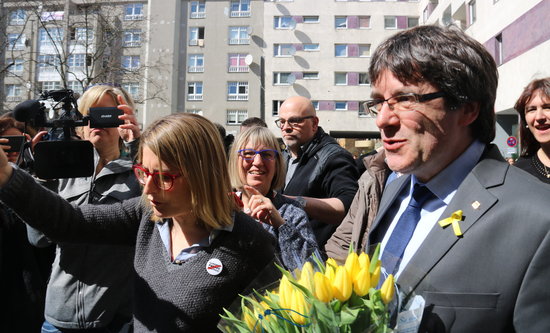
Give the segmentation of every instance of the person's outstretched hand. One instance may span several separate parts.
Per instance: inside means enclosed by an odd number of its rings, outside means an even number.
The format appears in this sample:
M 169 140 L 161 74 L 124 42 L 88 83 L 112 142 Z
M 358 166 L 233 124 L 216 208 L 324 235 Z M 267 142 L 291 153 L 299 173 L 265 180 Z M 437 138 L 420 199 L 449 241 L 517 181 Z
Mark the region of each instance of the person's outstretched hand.
M 0 157 L 0 187 L 4 186 L 10 178 L 13 171 L 13 167 L 8 163 L 8 159 L 6 154 L 1 152 Z M 7 144 L 9 140 L 4 138 L 5 139 L 0 139 L 0 146 L 3 150 L 7 150 L 11 147 Z
M 140 130 L 133 108 L 126 104 L 127 102 L 125 101 L 123 96 L 119 95 L 117 97 L 119 103 L 118 108 L 124 112 L 124 114 L 119 116 L 119 119 L 124 121 L 124 123 L 118 127 L 119 134 L 122 139 L 126 142 L 130 142 L 140 137 Z

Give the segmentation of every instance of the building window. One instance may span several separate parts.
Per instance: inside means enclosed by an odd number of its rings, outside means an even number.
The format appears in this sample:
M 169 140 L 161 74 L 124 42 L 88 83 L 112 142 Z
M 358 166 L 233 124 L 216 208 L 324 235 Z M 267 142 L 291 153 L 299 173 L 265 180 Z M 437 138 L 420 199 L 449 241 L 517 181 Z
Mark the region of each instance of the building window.
M 314 80 L 319 79 L 319 72 L 303 72 L 303 79 L 306 80 Z
M 272 116 L 278 116 L 279 114 L 280 107 L 284 101 L 282 100 L 272 100 Z
M 90 43 L 94 38 L 94 32 L 92 29 L 83 27 L 78 27 L 80 28 L 75 28 L 71 30 L 70 35 L 70 39 L 78 42 L 85 45 Z
M 8 59 L 6 60 L 7 70 L 7 75 L 12 76 L 19 76 L 22 74 L 24 67 L 24 60 L 22 59 Z
M 43 73 L 46 72 L 55 72 L 56 68 L 60 66 L 60 59 L 58 56 L 54 55 L 39 55 L 37 58 L 39 72 Z
M 134 29 L 130 30 L 125 30 L 124 33 L 124 46 L 127 47 L 139 47 L 141 44 L 141 29 Z
M 293 20 L 292 16 L 275 16 L 274 19 L 274 28 L 277 29 L 291 29 L 292 27 L 295 23 Z
M 8 99 L 8 101 L 13 101 L 21 97 L 22 91 L 22 86 L 19 84 L 7 84 L 6 87 L 6 96 Z
M 233 27 L 229 27 L 229 44 L 232 45 L 248 45 L 249 43 L 248 27 L 246 26 L 237 26 Z
M 338 29 L 347 29 L 347 16 L 336 16 L 335 19 L 335 28 Z
M 27 15 L 25 10 L 21 9 L 16 9 L 18 10 L 11 11 L 9 14 L 9 24 L 12 25 L 24 25 L 27 18 Z
M 364 73 L 359 73 L 359 85 L 370 85 L 370 79 L 368 73 L 362 72 Z
M 335 72 L 335 85 L 347 85 L 348 80 L 347 79 L 347 73 L 345 72 Z
M 319 109 L 319 101 L 312 101 L 312 104 L 314 108 L 314 110 L 318 111 Z
M 39 47 L 41 48 L 53 46 L 55 44 L 59 46 L 63 39 L 63 32 L 62 28 L 50 28 L 46 29 L 42 28 L 39 31 Z
M 203 100 L 203 86 L 202 82 L 188 82 L 187 100 Z
M 204 55 L 202 54 L 189 54 L 188 59 L 188 72 L 204 72 Z
M 303 16 L 303 23 L 308 24 L 319 23 L 319 16 Z
M 184 112 L 194 114 L 203 115 L 203 113 L 201 109 L 188 109 Z
M 473 0 L 468 3 L 469 17 L 469 23 L 470 25 L 474 23 L 476 20 L 476 2 L 477 1 Z
M 228 82 L 228 89 L 227 100 L 232 101 L 238 100 L 239 101 L 243 101 L 248 100 L 248 82 Z
M 397 29 L 397 17 L 395 16 L 384 16 L 384 28 L 387 29 Z
M 122 68 L 128 70 L 135 70 L 139 69 L 140 65 L 140 56 L 134 55 L 130 56 L 122 56 Z
M 230 125 L 236 125 L 241 124 L 244 120 L 248 118 L 248 114 L 247 110 L 227 110 L 227 124 Z
M 370 16 L 359 16 L 358 21 L 359 19 L 359 28 L 362 29 L 369 29 L 370 27 Z
M 74 92 L 81 94 L 83 93 L 83 87 L 81 83 L 81 82 L 74 80 L 72 81 L 68 81 L 67 84 L 68 82 L 67 88 L 72 90 Z
M 249 71 L 249 67 L 247 66 L 245 62 L 245 58 L 247 54 L 229 54 L 228 59 L 228 72 L 247 72 Z
M 407 27 L 410 28 L 415 27 L 419 25 L 419 18 L 417 17 L 408 17 L 407 20 Z
M 338 111 L 343 111 L 348 110 L 348 103 L 344 101 L 336 101 L 335 104 L 335 110 Z
M 13 33 L 9 33 L 7 37 L 8 37 L 8 48 L 11 50 L 21 50 L 25 49 L 25 35 L 23 34 Z
M 273 76 L 273 81 L 274 85 L 289 85 L 291 84 L 289 79 L 291 75 L 291 73 L 289 72 L 275 72 Z
M 139 89 L 140 85 L 138 82 L 128 82 L 130 83 L 125 83 L 121 84 L 121 87 L 127 91 L 135 101 L 137 99 L 140 97 L 140 93 Z
M 41 90 L 43 91 L 56 90 L 61 89 L 61 82 L 57 81 L 43 81 L 45 82 L 41 82 Z
M 86 54 L 73 54 L 68 56 L 67 63 L 69 67 L 69 68 L 73 70 L 77 68 L 84 68 L 86 64 Z
M 135 3 L 137 4 L 130 4 L 125 6 L 125 11 L 124 20 L 139 20 L 143 19 L 143 4 L 139 3 Z
M 369 44 L 360 44 L 358 45 L 359 49 L 359 57 L 370 57 L 371 53 L 370 54 L 371 45 Z
M 292 56 L 295 52 L 296 51 L 292 44 L 274 44 L 274 56 L 277 57 L 288 57 Z
M 204 42 L 205 28 L 203 27 L 192 27 L 190 28 L 189 41 L 189 45 L 192 46 L 204 46 Z
M 201 1 L 191 1 L 190 4 L 190 18 L 194 19 L 199 18 L 205 18 L 206 16 L 205 6 L 205 2 Z
M 347 57 L 348 54 L 347 49 L 347 44 L 335 44 L 335 57 Z
M 230 17 L 248 17 L 251 15 L 250 8 L 250 0 L 232 0 L 230 6 Z
M 312 52 L 319 51 L 319 44 L 317 43 L 313 44 L 303 44 L 303 50 L 307 52 Z
M 500 34 L 495 37 L 496 44 L 495 57 L 495 58 L 497 65 L 499 65 L 503 64 L 503 45 L 502 34 Z

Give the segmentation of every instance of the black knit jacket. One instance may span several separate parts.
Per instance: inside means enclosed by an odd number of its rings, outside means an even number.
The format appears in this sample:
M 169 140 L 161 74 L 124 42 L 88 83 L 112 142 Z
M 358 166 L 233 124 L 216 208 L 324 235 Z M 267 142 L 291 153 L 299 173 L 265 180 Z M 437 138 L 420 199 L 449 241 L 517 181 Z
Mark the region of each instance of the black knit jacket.
M 249 292 L 251 288 L 259 288 L 277 279 L 279 275 L 274 265 L 275 239 L 256 222 L 243 213 L 236 213 L 232 232 L 222 231 L 213 241 L 210 246 L 179 266 L 172 263 L 154 223 L 150 220 L 151 212 L 141 204 L 139 197 L 119 204 L 105 205 L 86 205 L 75 208 L 54 193 L 43 188 L 23 171 L 15 169 L 11 179 L 0 191 L 0 200 L 10 207 L 27 223 L 45 233 L 49 238 L 59 241 L 123 244 L 136 244 L 135 263 L 135 297 L 134 332 L 215 332 L 223 307 L 227 308 L 242 294 Z M 224 267 L 219 275 L 210 275 L 205 267 L 210 259 L 218 259 Z M 29 210 L 29 202 L 34 203 Z

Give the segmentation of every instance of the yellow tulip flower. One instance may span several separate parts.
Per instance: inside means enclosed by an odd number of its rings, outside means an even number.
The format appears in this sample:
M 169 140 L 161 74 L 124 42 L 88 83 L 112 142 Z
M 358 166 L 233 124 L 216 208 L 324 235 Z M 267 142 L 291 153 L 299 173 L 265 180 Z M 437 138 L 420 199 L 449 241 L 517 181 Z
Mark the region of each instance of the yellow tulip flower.
M 371 276 L 371 287 L 375 288 L 378 285 L 380 276 L 381 268 L 380 264 L 378 264 L 375 269 L 372 275 Z
M 310 262 L 306 262 L 303 266 L 301 271 L 300 278 L 298 282 L 301 285 L 307 288 L 308 290 L 313 291 L 313 277 L 314 273 L 312 264 Z
M 315 272 L 314 277 L 314 294 L 316 298 L 322 302 L 328 303 L 333 297 L 332 285 L 330 280 L 326 276 L 319 272 Z
M 253 315 L 251 311 L 247 308 L 246 308 L 244 309 L 243 310 L 244 314 L 243 319 L 246 324 L 251 331 L 253 330 L 255 325 L 256 325 L 256 320 Z
M 359 266 L 359 262 L 357 253 L 353 252 L 348 255 L 345 263 L 345 267 L 350 277 L 354 277 L 359 271 L 360 267 Z
M 359 256 L 358 258 L 359 264 L 360 269 L 367 268 L 367 270 L 370 266 L 370 260 L 368 254 L 367 254 L 364 252 L 362 252 Z
M 286 276 L 287 275 L 283 275 L 280 282 L 279 289 L 279 303 L 282 308 L 287 308 L 289 307 L 291 303 L 292 293 L 293 290 L 292 285 Z
M 332 282 L 334 297 L 343 302 L 349 299 L 351 295 L 352 291 L 352 283 L 351 278 L 348 273 L 345 267 L 339 266 L 336 270 L 335 276 Z
M 292 296 L 292 300 L 290 309 L 297 311 L 290 313 L 292 319 L 296 324 L 304 325 L 306 321 L 306 316 L 309 316 L 309 307 L 306 301 L 303 293 L 299 290 L 294 290 Z
M 394 278 L 392 274 L 390 274 L 386 279 L 383 284 L 380 290 L 381 292 L 382 301 L 386 304 L 388 304 L 392 299 L 394 295 L 395 289 L 394 282 Z
M 368 267 L 363 267 L 359 272 L 353 279 L 353 289 L 357 295 L 361 297 L 367 294 L 369 290 L 371 287 L 371 279 Z
M 330 266 L 335 270 L 338 266 L 337 262 L 332 258 L 328 258 L 326 262 L 326 268 L 328 268 Z
M 330 266 L 327 265 L 325 272 L 325 276 L 330 280 L 328 281 L 332 281 L 334 280 L 335 272 L 336 267 L 339 267 L 337 266 L 334 267 Z

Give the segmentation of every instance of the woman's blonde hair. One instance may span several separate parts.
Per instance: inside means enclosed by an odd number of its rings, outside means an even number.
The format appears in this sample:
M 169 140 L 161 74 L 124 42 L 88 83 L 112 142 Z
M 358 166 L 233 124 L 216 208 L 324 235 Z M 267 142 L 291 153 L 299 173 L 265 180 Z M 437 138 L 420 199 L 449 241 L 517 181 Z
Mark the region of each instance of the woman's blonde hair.
M 246 148 L 252 148 L 255 146 L 260 144 L 277 151 L 275 174 L 269 189 L 272 190 L 277 190 L 282 188 L 285 184 L 286 170 L 285 163 L 281 152 L 279 143 L 273 133 L 267 128 L 258 126 L 254 126 L 246 129 L 239 134 L 231 149 L 229 160 L 229 170 L 232 186 L 237 189 L 242 189 L 244 184 L 240 177 L 241 162 L 240 164 L 239 159 L 238 150 Z
M 214 124 L 202 116 L 188 113 L 177 113 L 158 119 L 147 128 L 141 136 L 138 160 L 142 162 L 144 146 L 148 148 L 164 163 L 185 177 L 191 192 L 191 205 L 193 213 L 201 224 L 207 227 L 216 228 L 232 224 L 232 212 L 238 209 L 231 193 L 231 188 L 227 168 L 226 157 L 220 135 Z
M 88 115 L 90 107 L 95 104 L 102 99 L 105 94 L 111 96 L 115 104 L 119 105 L 117 95 L 121 95 L 129 106 L 135 109 L 135 105 L 133 100 L 126 90 L 120 87 L 113 87 L 115 86 L 101 84 L 92 86 L 85 91 L 78 101 L 78 107 L 80 112 L 84 115 Z

